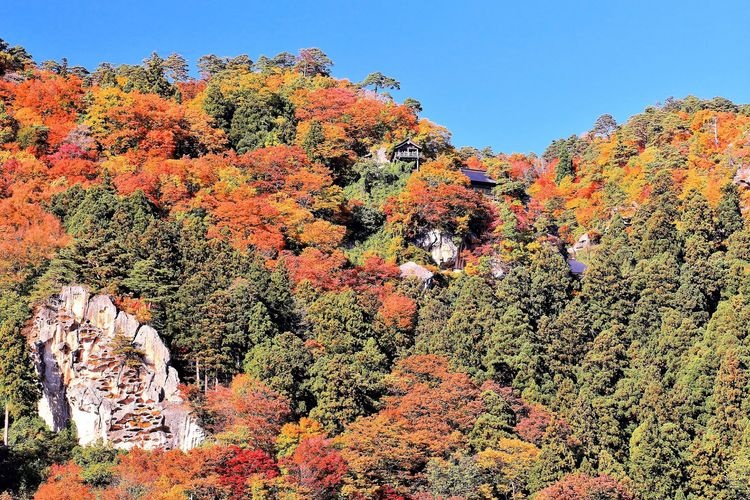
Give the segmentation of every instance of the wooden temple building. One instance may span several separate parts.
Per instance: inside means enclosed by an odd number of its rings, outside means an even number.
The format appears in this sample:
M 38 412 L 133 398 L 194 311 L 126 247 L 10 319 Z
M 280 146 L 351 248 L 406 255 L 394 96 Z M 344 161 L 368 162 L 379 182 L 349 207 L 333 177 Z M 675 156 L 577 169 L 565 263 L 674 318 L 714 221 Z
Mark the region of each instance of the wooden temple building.
M 470 187 L 474 190 L 491 197 L 493 194 L 492 192 L 497 184 L 497 181 L 487 176 L 485 171 L 466 168 L 461 168 L 461 173 L 468 177 L 470 182 Z
M 421 157 L 421 147 L 407 138 L 407 139 L 394 146 L 393 156 L 392 161 L 412 161 L 416 162 L 416 167 L 418 170 Z

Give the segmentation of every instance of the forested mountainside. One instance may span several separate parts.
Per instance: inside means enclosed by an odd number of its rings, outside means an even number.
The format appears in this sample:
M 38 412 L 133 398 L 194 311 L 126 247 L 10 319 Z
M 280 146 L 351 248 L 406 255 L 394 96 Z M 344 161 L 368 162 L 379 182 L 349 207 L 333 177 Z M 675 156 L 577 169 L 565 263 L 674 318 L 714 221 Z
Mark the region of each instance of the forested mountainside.
M 138 66 L 103 64 L 92 71 L 55 61 L 35 63 L 25 50 L 0 41 L 0 402 L 8 414 L 7 444 L 0 448 L 0 489 L 12 496 L 46 498 L 374 498 L 386 499 L 491 498 L 747 498 L 750 494 L 750 230 L 743 215 L 750 200 L 750 109 L 724 99 L 670 98 L 619 125 L 608 115 L 598 118 L 590 132 L 553 142 L 541 156 L 452 147 L 448 130 L 424 118 L 418 100 L 395 101 L 386 93 L 399 82 L 376 72 L 359 84 L 329 76 L 332 63 L 318 48 L 260 58 L 203 56 L 198 62 L 200 77 L 192 79 L 182 56 L 151 56 Z M 37 414 L 41 382 L 32 362 L 34 316 L 72 284 L 111 298 L 115 307 L 158 332 L 183 383 L 180 397 L 209 436 L 194 449 L 118 450 L 106 441 L 78 447 L 77 435 L 92 429 L 49 430 Z M 107 365 L 132 370 L 134 384 L 153 368 L 137 338 L 119 337 L 108 352 Z M 397 161 L 393 149 L 409 138 L 420 161 Z M 494 181 L 492 193 L 471 185 L 466 168 Z M 46 344 L 64 362 L 65 345 Z

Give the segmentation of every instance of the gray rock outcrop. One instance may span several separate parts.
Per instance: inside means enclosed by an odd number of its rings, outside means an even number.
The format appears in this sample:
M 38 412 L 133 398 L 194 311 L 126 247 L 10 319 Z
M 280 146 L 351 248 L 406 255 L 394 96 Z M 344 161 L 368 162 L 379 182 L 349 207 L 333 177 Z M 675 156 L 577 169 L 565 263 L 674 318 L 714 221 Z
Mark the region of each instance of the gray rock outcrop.
M 85 445 L 101 439 L 117 448 L 178 448 L 186 450 L 199 445 L 206 436 L 178 392 L 179 379 L 176 370 L 169 365 L 171 355 L 154 328 L 139 323 L 135 317 L 117 309 L 107 295 L 91 296 L 84 287 L 70 285 L 37 309 L 28 338 L 42 387 L 43 396 L 39 403 L 39 413 L 52 430 L 58 431 L 72 419 L 76 426 L 80 444 Z M 125 337 L 141 354 L 136 362 L 127 363 L 115 345 L 119 334 Z
M 433 229 L 417 237 L 415 241 L 415 245 L 429 252 L 433 260 L 438 266 L 443 267 L 454 265 L 458 257 L 459 252 L 459 248 L 453 240 L 452 236 L 438 230 Z

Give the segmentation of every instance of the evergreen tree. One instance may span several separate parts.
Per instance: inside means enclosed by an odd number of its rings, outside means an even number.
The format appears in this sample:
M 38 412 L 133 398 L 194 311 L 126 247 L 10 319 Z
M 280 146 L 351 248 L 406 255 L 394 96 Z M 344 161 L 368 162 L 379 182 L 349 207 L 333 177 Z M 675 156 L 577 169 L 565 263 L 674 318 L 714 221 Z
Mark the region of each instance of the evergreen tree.
M 154 52 L 151 56 L 143 61 L 143 79 L 135 83 L 135 89 L 144 92 L 153 93 L 161 96 L 165 98 L 170 98 L 176 95 L 176 88 L 166 79 L 167 67 L 167 61 Z
M 541 343 L 545 348 L 544 363 L 549 367 L 550 371 L 564 377 L 573 378 L 575 369 L 587 351 L 596 334 L 591 328 L 585 315 L 585 308 L 580 298 L 576 296 L 556 319 L 542 322 L 538 329 L 538 336 L 542 339 Z
M 729 495 L 734 498 L 745 498 L 750 497 L 750 428 L 746 421 L 741 442 L 737 451 L 727 469 L 727 486 Z
M 263 303 L 258 301 L 253 303 L 248 311 L 247 318 L 247 339 L 238 339 L 235 343 L 237 346 L 237 351 L 241 352 L 249 347 L 265 342 L 274 338 L 278 331 L 276 325 L 272 320 L 267 308 Z
M 276 266 L 270 276 L 268 286 L 265 290 L 257 289 L 257 293 L 264 292 L 260 295 L 265 299 L 274 322 L 278 325 L 281 330 L 293 331 L 298 327 L 299 321 L 299 314 L 295 298 L 292 292 L 292 283 L 286 265 L 282 259 Z
M 631 295 L 638 298 L 627 329 L 630 339 L 639 339 L 643 341 L 659 329 L 661 323 L 661 313 L 663 309 L 675 306 L 675 296 L 678 289 L 679 278 L 677 261 L 671 253 L 662 253 L 650 259 L 640 261 L 631 274 Z
M 319 146 L 324 143 L 325 139 L 324 131 L 321 123 L 317 120 L 313 120 L 310 125 L 309 129 L 303 140 L 302 145 L 303 148 L 310 159 L 317 162 L 321 162 L 323 159 L 318 153 Z
M 378 408 L 378 399 L 383 392 L 382 379 L 385 374 L 386 360 L 372 339 L 359 354 L 334 354 L 322 356 L 316 359 L 310 370 L 310 380 L 308 386 L 316 401 L 316 405 L 310 413 L 310 417 L 321 422 L 330 431 L 342 431 L 345 425 L 354 421 L 357 417 L 369 415 Z
M 203 109 L 213 120 L 215 125 L 228 133 L 236 107 L 234 103 L 223 94 L 218 83 L 210 83 L 207 88 L 203 103 Z
M 690 348 L 700 341 L 703 336 L 703 330 L 698 326 L 693 318 L 685 315 L 674 309 L 668 309 L 662 315 L 662 322 L 658 336 L 654 340 L 654 346 L 647 349 L 652 353 L 654 363 L 659 367 L 663 374 L 663 379 L 666 386 L 671 388 L 676 382 L 679 371 Z
M 722 446 L 721 438 L 713 428 L 709 427 L 700 437 L 696 438 L 691 449 L 689 472 L 690 477 L 688 486 L 692 494 L 699 498 L 728 499 L 728 485 L 726 481 L 727 477 L 725 473 L 728 457 L 727 449 Z
M 745 225 L 740 206 L 740 195 L 737 186 L 733 183 L 728 183 L 722 189 L 722 195 L 716 208 L 716 219 L 719 239 L 724 241 L 736 232 L 742 230 Z
M 143 365 L 145 354 L 143 350 L 134 345 L 132 339 L 127 337 L 121 332 L 117 332 L 112 343 L 112 352 L 116 358 L 119 358 L 121 367 L 124 366 L 138 370 Z
M 299 415 L 305 415 L 312 406 L 312 398 L 307 388 L 308 372 L 312 363 L 312 358 L 303 341 L 292 333 L 285 332 L 256 345 L 248 352 L 244 362 L 245 372 L 250 375 L 263 381 L 271 388 L 289 397 L 294 411 Z
M 610 224 L 607 232 L 591 258 L 590 263 L 582 279 L 580 298 L 584 308 L 586 321 L 592 331 L 596 333 L 606 329 L 612 322 L 627 324 L 629 314 L 632 312 L 632 299 L 629 288 L 630 272 L 632 260 L 632 252 L 622 219 L 617 215 Z
M 623 426 L 619 419 L 618 403 L 614 395 L 616 386 L 625 375 L 628 363 L 626 347 L 624 343 L 626 329 L 621 325 L 616 324 L 602 332 L 595 339 L 590 350 L 585 355 L 578 378 L 580 389 L 571 417 L 576 436 L 583 442 L 587 457 L 593 466 L 599 466 L 599 458 L 603 452 L 621 462 L 628 458 L 623 455 L 626 439 L 623 430 Z
M 489 448 L 493 448 L 498 442 L 500 438 L 504 438 L 512 437 L 516 418 L 512 408 L 506 400 L 494 391 L 489 389 L 482 392 L 482 400 L 484 404 L 485 410 L 477 419 L 468 435 L 470 445 L 474 451 L 479 452 Z
M 319 352 L 314 353 L 315 359 L 310 371 L 309 389 L 316 401 L 316 405 L 309 416 L 321 422 L 330 430 L 342 430 L 346 424 L 358 417 L 372 413 L 377 406 L 377 399 L 382 393 L 382 379 L 387 371 L 387 359 L 374 339 L 371 320 L 360 305 L 353 291 L 336 293 L 330 292 L 322 296 L 310 306 L 306 319 L 310 323 L 309 338 L 322 347 Z
M 13 327 L 6 319 L 0 327 L 0 399 L 4 412 L 4 426 L 3 442 L 7 447 L 8 439 L 9 416 L 17 418 L 32 409 L 39 396 L 37 379 L 31 364 L 24 337 L 18 327 Z
M 683 206 L 679 224 L 681 229 L 682 237 L 686 240 L 693 237 L 697 237 L 704 241 L 713 241 L 715 237 L 715 229 L 713 221 L 713 214 L 706 198 L 699 190 L 693 189 L 688 194 Z
M 197 334 L 197 355 L 203 367 L 207 381 L 209 374 L 214 380 L 227 373 L 226 366 L 232 366 L 231 354 L 226 344 L 227 326 L 226 319 L 231 313 L 231 306 L 229 293 L 221 289 L 209 294 L 200 307 L 197 322 L 198 329 Z
M 341 353 L 352 354 L 360 350 L 368 338 L 372 337 L 371 322 L 360 305 L 353 291 L 347 291 L 338 293 L 330 292 L 322 296 L 309 308 L 306 319 L 310 325 L 310 338 L 321 344 L 325 348 L 326 352 L 334 354 Z
M 660 424 L 654 416 L 649 416 L 644 422 L 635 429 L 630 440 L 630 460 L 629 473 L 634 482 L 637 493 L 645 499 L 655 499 L 672 498 L 683 483 L 681 451 L 672 440 L 676 438 L 676 425 L 671 423 Z
M 575 178 L 575 172 L 572 158 L 567 146 L 564 142 L 560 148 L 558 155 L 558 161 L 555 172 L 555 181 L 559 184 L 565 177 Z
M 494 325 L 488 339 L 487 346 L 487 352 L 483 360 L 483 365 L 487 375 L 498 383 L 507 384 L 512 383 L 516 376 L 526 363 L 522 362 L 521 355 L 524 347 L 532 352 L 540 352 L 542 346 L 534 345 L 534 337 L 528 317 L 515 305 L 510 305 Z
M 529 481 L 531 491 L 537 491 L 553 483 L 562 478 L 573 470 L 575 466 L 575 458 L 567 442 L 568 437 L 562 423 L 554 419 L 549 425 L 542 440 L 541 452 L 535 465 L 532 469 Z
M 32 366 L 25 338 L 21 333 L 20 328 L 29 313 L 22 298 L 14 292 L 1 292 L 0 297 L 0 403 L 4 411 L 3 436 L 3 444 L 8 446 L 9 416 L 17 418 L 33 408 L 40 395 L 36 375 Z
M 497 307 L 492 289 L 481 278 L 473 277 L 468 277 L 453 284 L 459 292 L 452 306 L 453 312 L 447 321 L 440 337 L 430 339 L 428 348 L 426 352 L 445 356 L 452 360 L 457 370 L 465 372 L 478 377 L 484 376 L 482 362 L 485 355 L 491 332 L 497 320 Z
M 236 108 L 232 115 L 228 133 L 230 143 L 238 153 L 243 153 L 260 147 L 291 143 L 294 138 L 295 129 L 293 108 L 290 103 L 277 94 L 261 97 L 254 93 L 245 93 L 237 97 Z M 216 107 L 213 111 L 220 113 L 222 107 Z
M 573 284 L 568 265 L 560 253 L 550 245 L 544 244 L 532 257 L 530 269 L 530 286 L 529 290 L 530 314 L 532 322 L 536 322 L 543 316 L 554 318 L 561 313 L 569 299 Z
M 677 231 L 673 220 L 666 210 L 659 208 L 648 218 L 643 227 L 643 235 L 640 241 L 640 246 L 636 253 L 636 257 L 640 260 L 651 258 L 661 253 L 668 253 L 676 257 L 680 255 L 681 247 Z
M 379 89 L 400 89 L 400 83 L 393 78 L 385 76 L 380 72 L 375 72 L 367 75 L 367 77 L 359 84 L 361 87 L 365 87 L 372 86 L 377 94 Z

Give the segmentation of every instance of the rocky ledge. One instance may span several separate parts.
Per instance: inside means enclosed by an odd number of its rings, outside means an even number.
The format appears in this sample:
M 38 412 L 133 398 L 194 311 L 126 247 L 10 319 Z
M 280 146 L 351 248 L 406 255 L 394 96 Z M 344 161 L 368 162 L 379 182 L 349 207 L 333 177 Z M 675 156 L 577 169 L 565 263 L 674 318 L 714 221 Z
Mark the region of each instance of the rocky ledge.
M 52 430 L 59 431 L 71 418 L 77 427 L 80 445 L 102 440 L 124 450 L 137 446 L 145 449 L 170 448 L 190 449 L 201 443 L 205 436 L 178 392 L 179 379 L 176 370 L 169 365 L 171 355 L 153 327 L 140 324 L 134 316 L 118 310 L 107 295 L 91 296 L 84 287 L 70 285 L 38 308 L 28 336 L 43 394 L 39 404 L 39 413 Z M 129 351 L 129 356 L 121 354 L 123 340 Z

